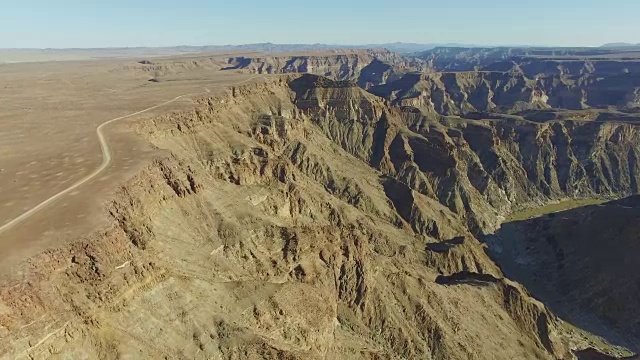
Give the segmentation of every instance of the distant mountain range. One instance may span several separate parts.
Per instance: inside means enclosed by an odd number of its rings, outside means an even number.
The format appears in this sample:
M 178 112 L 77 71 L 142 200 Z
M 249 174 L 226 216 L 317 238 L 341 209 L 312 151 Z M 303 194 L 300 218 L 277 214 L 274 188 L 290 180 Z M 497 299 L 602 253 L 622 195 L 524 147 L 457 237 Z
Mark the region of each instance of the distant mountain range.
M 425 51 L 440 47 L 447 48 L 485 48 L 489 49 L 502 48 L 529 48 L 552 49 L 580 48 L 585 49 L 599 47 L 570 47 L 548 46 L 513 45 L 488 46 L 484 45 L 456 43 L 410 43 L 402 42 L 362 44 L 357 45 L 349 44 L 326 44 L 322 43 L 308 44 L 278 44 L 268 42 L 236 45 L 209 45 L 199 46 L 185 45 L 158 47 L 120 47 L 98 48 L 46 48 L 42 49 L 30 48 L 0 49 L 0 51 L 25 51 L 56 52 L 68 51 L 83 52 L 111 52 L 115 51 L 132 52 L 157 52 L 161 53 L 174 52 L 190 53 L 195 52 L 240 52 L 244 51 L 259 52 L 274 52 L 317 51 L 345 49 L 360 49 L 385 48 L 391 51 L 401 53 L 413 53 Z M 640 47 L 640 43 L 615 42 L 602 45 L 598 48 L 629 48 Z
M 231 52 L 242 51 L 251 51 L 273 53 L 332 50 L 341 49 L 358 49 L 385 48 L 391 51 L 403 54 L 411 53 L 415 53 L 432 49 L 438 47 L 478 47 L 474 45 L 458 44 L 453 43 L 443 44 L 438 44 L 434 43 L 428 44 L 410 43 L 397 42 L 393 43 L 367 44 L 358 45 L 318 44 L 285 44 L 263 43 L 236 45 L 220 45 L 198 46 L 182 46 L 174 47 L 173 49 L 186 52 L 216 52 L 227 51 Z
M 546 47 L 522 45 L 487 46 L 472 44 L 450 43 L 412 43 L 396 42 L 394 43 L 383 43 L 356 45 L 314 44 L 284 44 L 262 43 L 239 45 L 217 45 L 201 47 L 175 47 L 178 48 L 189 48 L 202 50 L 204 47 L 208 51 L 244 51 L 277 52 L 316 51 L 342 49 L 358 49 L 385 48 L 396 53 L 405 54 L 416 53 L 431 50 L 435 48 L 485 48 L 489 49 L 500 48 L 516 48 L 527 49 L 531 48 L 546 49 L 588 49 L 591 47 L 564 47 L 552 46 Z M 610 43 L 600 46 L 600 48 L 640 48 L 640 44 L 624 43 Z
M 391 51 L 401 53 L 413 53 L 425 51 L 438 47 L 462 47 L 473 48 L 479 46 L 466 44 L 448 43 L 429 43 L 425 44 L 396 42 L 394 43 L 364 44 L 358 45 L 330 44 L 286 44 L 260 43 L 236 45 L 213 45 L 197 46 L 185 45 L 161 47 L 122 47 L 100 48 L 68 48 L 62 49 L 58 48 L 32 49 L 0 49 L 1 52 L 21 52 L 58 53 L 62 52 L 107 53 L 155 53 L 159 54 L 176 53 L 228 52 L 259 52 L 272 53 L 318 51 L 350 49 L 360 49 L 385 48 Z
M 620 42 L 618 43 L 610 43 L 602 45 L 601 48 L 636 48 L 640 49 L 640 43 L 637 44 Z
M 285 44 L 261 43 L 238 45 L 224 45 L 153 47 L 87 48 L 80 48 L 58 49 L 53 48 L 41 49 L 0 49 L 0 63 L 82 60 L 112 58 L 153 57 L 210 53 L 301 53 L 313 51 L 324 51 L 354 49 L 375 49 L 384 48 L 396 53 L 421 57 L 429 57 L 432 53 L 438 53 L 437 58 L 447 54 L 460 52 L 485 56 L 491 56 L 505 52 L 512 55 L 516 53 L 543 55 L 566 55 L 570 53 L 581 56 L 607 55 L 613 52 L 635 52 L 640 51 L 640 44 L 622 43 L 613 43 L 605 44 L 599 47 L 584 47 L 580 48 L 558 47 L 504 46 L 482 46 L 470 44 L 448 43 L 412 43 L 396 42 L 387 43 L 352 45 L 336 44 Z

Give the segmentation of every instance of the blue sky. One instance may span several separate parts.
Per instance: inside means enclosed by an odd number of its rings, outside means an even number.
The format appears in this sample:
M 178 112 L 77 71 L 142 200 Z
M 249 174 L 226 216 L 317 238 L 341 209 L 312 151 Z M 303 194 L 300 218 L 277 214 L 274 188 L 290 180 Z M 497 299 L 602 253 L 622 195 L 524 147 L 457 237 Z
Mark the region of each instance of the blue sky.
M 360 44 L 393 42 L 446 43 L 451 42 L 486 45 L 525 45 L 584 46 L 613 42 L 627 42 L 640 43 L 640 1 L 636 0 L 491 0 L 487 1 L 457 0 L 371 0 L 367 1 L 323 0 L 308 1 L 302 0 L 229 0 L 225 1 L 145 0 L 78 1 L 74 0 L 0 0 L 0 48 L 151 46 L 235 44 L 263 42 L 294 43 Z

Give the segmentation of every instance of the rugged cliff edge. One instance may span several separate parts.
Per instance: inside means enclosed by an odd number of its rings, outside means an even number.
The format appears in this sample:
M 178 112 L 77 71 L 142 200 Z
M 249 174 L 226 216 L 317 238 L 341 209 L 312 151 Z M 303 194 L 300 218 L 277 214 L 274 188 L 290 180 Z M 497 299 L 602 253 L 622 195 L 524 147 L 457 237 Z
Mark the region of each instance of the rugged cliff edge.
M 522 207 L 570 197 L 620 197 L 638 192 L 638 125 L 614 122 L 533 122 L 514 119 L 472 120 L 432 116 L 368 93 L 351 81 L 337 81 L 314 75 L 272 77 L 259 84 L 233 88 L 224 95 L 200 98 L 195 109 L 139 122 L 136 129 L 165 154 L 124 185 L 107 207 L 112 227 L 31 260 L 22 273 L 5 276 L 0 297 L 0 354 L 7 359 L 28 356 L 35 358 L 256 358 L 315 359 L 340 358 L 385 359 L 572 359 L 572 350 L 589 346 L 567 332 L 554 314 L 520 285 L 506 278 L 485 252 L 478 236 L 496 229 L 507 214 Z
M 389 82 L 398 79 L 407 72 L 416 71 L 425 71 L 431 69 L 423 61 L 417 58 L 404 57 L 384 49 L 371 49 L 369 50 L 360 50 L 348 51 L 338 54 L 322 54 L 302 55 L 256 56 L 252 57 L 246 56 L 232 57 L 227 60 L 229 65 L 224 70 L 240 70 L 258 74 L 273 74 L 304 73 L 315 74 L 337 80 L 356 80 L 358 85 L 364 88 Z
M 397 105 L 415 107 L 427 112 L 433 112 L 444 115 L 465 115 L 476 112 L 488 112 L 517 114 L 524 111 L 551 109 L 580 110 L 590 109 L 623 110 L 632 110 L 640 106 L 640 76 L 621 72 L 605 73 L 595 72 L 572 76 L 555 72 L 551 69 L 539 69 L 540 72 L 506 71 L 457 72 L 441 73 L 408 73 L 400 79 L 369 88 L 372 93 L 388 99 Z M 623 118 L 621 114 L 616 114 L 617 118 Z

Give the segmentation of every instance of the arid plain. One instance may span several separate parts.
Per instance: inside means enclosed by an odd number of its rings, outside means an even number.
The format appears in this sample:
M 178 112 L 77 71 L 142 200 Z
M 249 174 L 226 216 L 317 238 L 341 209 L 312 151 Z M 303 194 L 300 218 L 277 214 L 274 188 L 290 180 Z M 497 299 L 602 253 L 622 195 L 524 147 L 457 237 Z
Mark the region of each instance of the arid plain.
M 184 108 L 192 103 L 195 97 L 224 89 L 234 84 L 247 82 L 256 76 L 229 71 L 225 72 L 217 71 L 225 59 L 224 53 L 209 57 L 200 55 L 199 60 L 208 62 L 191 68 L 173 67 L 168 59 L 155 59 L 168 64 L 161 70 L 150 70 L 141 63 L 146 57 L 115 59 L 56 61 L 25 62 L 0 65 L 0 191 L 0 254 L 3 266 L 8 265 L 7 256 L 23 258 L 51 242 L 84 234 L 99 227 L 104 211 L 103 202 L 123 180 L 135 173 L 154 156 L 155 150 L 132 133 L 130 125 L 135 118 L 150 117 Z M 26 218 L 15 220 L 52 197 L 91 175 L 103 164 L 104 156 L 96 129 L 104 122 L 123 117 L 105 126 L 103 132 L 112 154 L 111 162 L 101 171 L 83 184 L 30 214 Z

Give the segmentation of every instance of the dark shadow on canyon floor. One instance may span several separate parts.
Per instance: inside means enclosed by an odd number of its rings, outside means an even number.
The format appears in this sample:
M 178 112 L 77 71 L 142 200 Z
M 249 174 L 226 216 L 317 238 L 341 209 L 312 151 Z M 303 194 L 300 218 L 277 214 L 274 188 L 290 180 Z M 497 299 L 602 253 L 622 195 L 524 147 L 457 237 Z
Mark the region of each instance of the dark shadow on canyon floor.
M 487 252 L 500 266 L 507 277 L 525 285 L 532 295 L 545 303 L 554 313 L 567 322 L 601 337 L 616 345 L 624 346 L 636 352 L 640 351 L 640 311 L 637 306 L 637 300 L 640 295 L 640 274 L 637 270 L 638 258 L 640 251 L 640 196 L 633 196 L 624 199 L 547 214 L 537 218 L 506 223 L 494 234 L 486 236 L 484 240 L 489 246 Z

